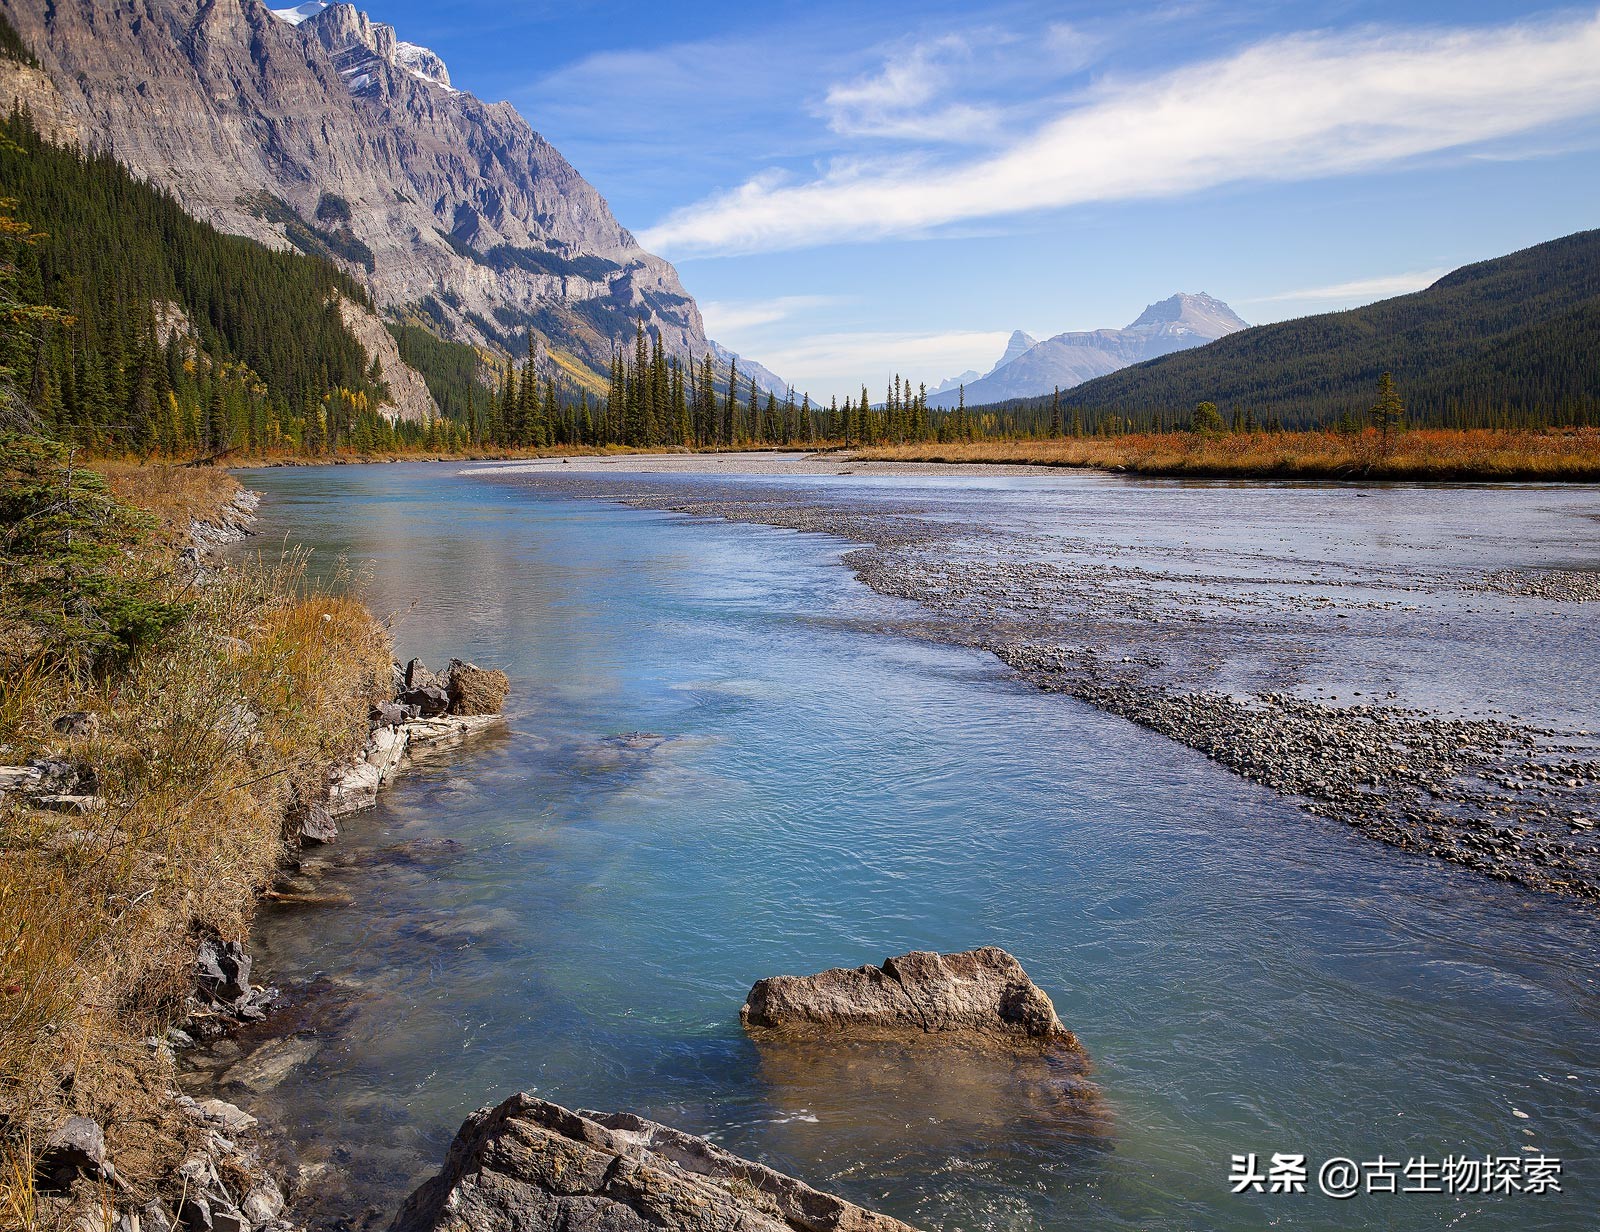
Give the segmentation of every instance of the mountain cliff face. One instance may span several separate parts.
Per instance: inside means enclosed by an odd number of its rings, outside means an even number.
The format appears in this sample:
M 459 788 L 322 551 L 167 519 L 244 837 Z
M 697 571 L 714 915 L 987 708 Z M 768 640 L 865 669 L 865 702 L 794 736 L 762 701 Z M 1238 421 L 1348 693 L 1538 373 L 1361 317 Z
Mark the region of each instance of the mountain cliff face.
M 446 335 L 521 351 L 525 329 L 535 330 L 561 366 L 605 367 L 615 341 L 631 341 L 637 321 L 659 330 L 669 354 L 701 356 L 708 348 L 698 310 L 668 263 L 642 250 L 595 190 L 506 103 L 488 104 L 455 89 L 438 57 L 346 4 L 307 3 L 278 14 L 256 0 L 0 0 L 2 8 L 42 63 L 56 97 L 9 64 L 0 76 L 0 97 L 27 100 L 44 129 L 110 151 L 139 175 L 170 190 L 189 213 L 228 231 L 328 255 L 365 281 L 382 308 L 425 318 Z
M 985 378 L 965 384 L 965 401 L 971 406 L 1051 393 L 1055 388 L 1066 389 L 1148 359 L 1207 343 L 1248 326 L 1225 303 L 1205 294 L 1180 293 L 1150 306 L 1127 328 L 1063 333 L 1036 343 L 1020 330 L 1013 334 L 1004 356 Z M 956 406 L 957 392 L 947 391 L 929 399 L 931 406 Z

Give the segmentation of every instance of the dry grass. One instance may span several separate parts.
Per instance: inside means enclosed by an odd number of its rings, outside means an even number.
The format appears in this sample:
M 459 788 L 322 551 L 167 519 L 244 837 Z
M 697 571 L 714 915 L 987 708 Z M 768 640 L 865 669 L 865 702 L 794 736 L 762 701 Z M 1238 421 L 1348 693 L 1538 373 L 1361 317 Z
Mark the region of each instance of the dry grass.
M 257 897 L 284 853 L 284 816 L 296 791 L 315 798 L 327 763 L 358 748 L 366 733 L 366 708 L 388 685 L 391 649 L 384 630 L 355 598 L 307 587 L 303 558 L 237 568 L 198 588 L 173 566 L 167 584 L 191 604 L 191 616 L 155 649 L 107 677 L 79 681 L 26 666 L 8 678 L 0 700 L 0 741 L 13 747 L 4 760 L 20 764 L 41 756 L 65 756 L 95 768 L 106 806 L 83 817 L 34 811 L 7 797 L 0 810 L 0 1226 L 31 1228 L 47 1222 L 31 1186 L 34 1150 L 66 1114 L 90 1115 L 104 1126 L 119 1173 L 146 1194 L 181 1157 L 184 1131 L 159 1098 L 171 1084 L 170 1063 L 142 1042 L 178 1015 L 191 987 L 195 939 L 203 929 L 238 938 L 247 933 Z M 111 467 L 117 492 L 151 506 L 165 524 L 179 527 L 232 498 L 238 487 L 223 472 Z M 54 734 L 53 719 L 75 709 L 95 712 L 101 723 L 93 739 Z
M 208 467 L 185 468 L 155 463 L 142 464 L 123 461 L 95 461 L 91 467 L 104 475 L 115 497 L 153 515 L 169 540 L 187 536 L 192 521 L 217 521 L 240 490 L 238 482 L 224 469 Z
M 1534 480 L 1600 482 L 1600 429 L 1516 431 L 1417 429 L 1397 434 L 1386 451 L 1375 430 L 1353 437 L 1327 432 L 1255 433 L 1203 435 L 1184 432 L 1100 438 L 988 441 L 887 446 L 864 449 L 857 455 L 865 460 L 1024 464 L 1108 469 L 1148 475 L 1239 478 L 1256 477 L 1419 480 Z

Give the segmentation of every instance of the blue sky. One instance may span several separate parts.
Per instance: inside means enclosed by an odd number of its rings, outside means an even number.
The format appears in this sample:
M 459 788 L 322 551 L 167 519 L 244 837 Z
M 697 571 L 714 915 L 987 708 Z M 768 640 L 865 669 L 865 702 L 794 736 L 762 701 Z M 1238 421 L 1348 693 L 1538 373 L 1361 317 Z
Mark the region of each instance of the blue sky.
M 491 100 L 508 99 L 602 191 L 623 223 L 677 265 L 713 336 L 820 397 L 882 387 L 896 370 L 931 384 L 967 368 L 988 369 L 1014 327 L 1038 334 L 1128 324 L 1146 304 L 1179 290 L 1211 292 L 1255 323 L 1347 306 L 1421 287 L 1447 269 L 1600 223 L 1600 10 L 1487 3 L 1031 3 L 775 4 L 453 3 L 371 0 L 368 11 L 444 56 L 456 85 Z

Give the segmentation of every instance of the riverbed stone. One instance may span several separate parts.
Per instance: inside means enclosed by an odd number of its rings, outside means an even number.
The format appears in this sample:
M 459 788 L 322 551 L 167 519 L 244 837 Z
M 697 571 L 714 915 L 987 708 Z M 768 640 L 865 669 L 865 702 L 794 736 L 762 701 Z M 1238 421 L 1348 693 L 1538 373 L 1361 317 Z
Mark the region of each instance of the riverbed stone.
M 319 804 L 312 804 L 305 807 L 301 816 L 298 832 L 302 843 L 319 844 L 331 844 L 338 838 L 339 832 L 337 823 L 327 808 Z
M 251 990 L 250 977 L 252 966 L 252 958 L 240 942 L 215 937 L 204 937 L 197 948 L 195 963 L 197 986 L 206 997 L 223 1004 L 235 1004 L 246 998 Z
M 219 1082 L 223 1088 L 235 1087 L 259 1094 L 276 1088 L 297 1068 L 313 1059 L 320 1050 L 319 1042 L 308 1038 L 291 1036 L 269 1041 L 232 1066 L 221 1075 Z
M 450 1148 L 443 1171 L 412 1194 L 391 1226 L 391 1232 L 915 1232 L 907 1225 L 820 1191 L 761 1164 L 742 1159 L 708 1141 L 626 1113 L 573 1112 L 525 1093 L 469 1116 Z
M 52 726 L 54 732 L 73 738 L 93 739 L 99 733 L 99 720 L 97 714 L 87 711 L 76 711 L 61 715 L 54 720 Z
M 1030 980 L 1019 961 L 1005 950 L 993 946 L 949 954 L 919 951 L 888 959 L 881 967 L 835 968 L 810 976 L 773 976 L 756 982 L 740 1012 L 743 1025 L 752 1032 L 869 1037 L 977 1039 L 1012 1046 L 1082 1050 L 1075 1036 L 1062 1025 L 1047 994 Z
M 401 705 L 416 707 L 421 717 L 434 717 L 446 714 L 450 707 L 450 698 L 446 689 L 437 685 L 428 685 L 408 689 L 396 698 Z
M 41 1187 L 51 1192 L 65 1193 L 80 1176 L 89 1180 L 109 1179 L 113 1174 L 108 1158 L 104 1131 L 98 1123 L 87 1117 L 71 1115 L 48 1138 L 38 1160 L 37 1173 Z

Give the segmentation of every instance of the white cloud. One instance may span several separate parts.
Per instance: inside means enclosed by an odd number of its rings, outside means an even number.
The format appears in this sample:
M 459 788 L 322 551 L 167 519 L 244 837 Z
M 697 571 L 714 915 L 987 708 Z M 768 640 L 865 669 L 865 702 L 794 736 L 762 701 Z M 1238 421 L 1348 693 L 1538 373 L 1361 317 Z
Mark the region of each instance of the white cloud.
M 1309 303 L 1361 303 L 1410 293 L 1426 288 L 1450 271 L 1447 267 L 1360 279 L 1321 287 L 1295 290 L 1241 300 L 1241 303 L 1302 302 Z
M 958 77 L 961 66 L 972 58 L 975 42 L 997 42 L 993 32 L 981 36 L 952 34 L 890 51 L 878 73 L 829 87 L 819 109 L 832 131 L 840 136 L 964 142 L 991 139 L 999 129 L 1002 113 L 998 107 L 962 101 L 931 107 L 941 90 Z
M 897 373 L 915 382 L 925 382 L 931 387 L 946 377 L 969 369 L 987 370 L 1003 351 L 1010 334 L 1003 331 L 955 331 L 943 333 L 869 332 L 820 334 L 797 339 L 762 352 L 760 361 L 819 398 L 857 396 L 864 379 L 874 400 L 882 399 L 884 389 Z
M 937 160 L 928 154 L 891 163 L 853 162 L 834 166 L 809 183 L 756 178 L 727 193 L 674 212 L 641 237 L 648 247 L 674 255 L 718 255 L 789 249 L 836 242 L 922 234 L 947 224 L 1085 203 L 1175 196 L 1234 181 L 1310 179 L 1383 167 L 1592 115 L 1600 109 L 1600 16 L 1489 28 L 1343 36 L 1317 34 L 1266 40 L 1227 58 L 1188 66 L 1148 80 L 1104 80 L 1016 143 L 968 161 Z M 850 87 L 869 100 L 913 99 L 922 87 L 885 76 Z
M 826 295 L 792 295 L 759 300 L 739 301 L 704 301 L 700 306 L 708 335 L 724 341 L 741 332 L 786 320 L 798 313 L 839 303 L 839 297 Z

